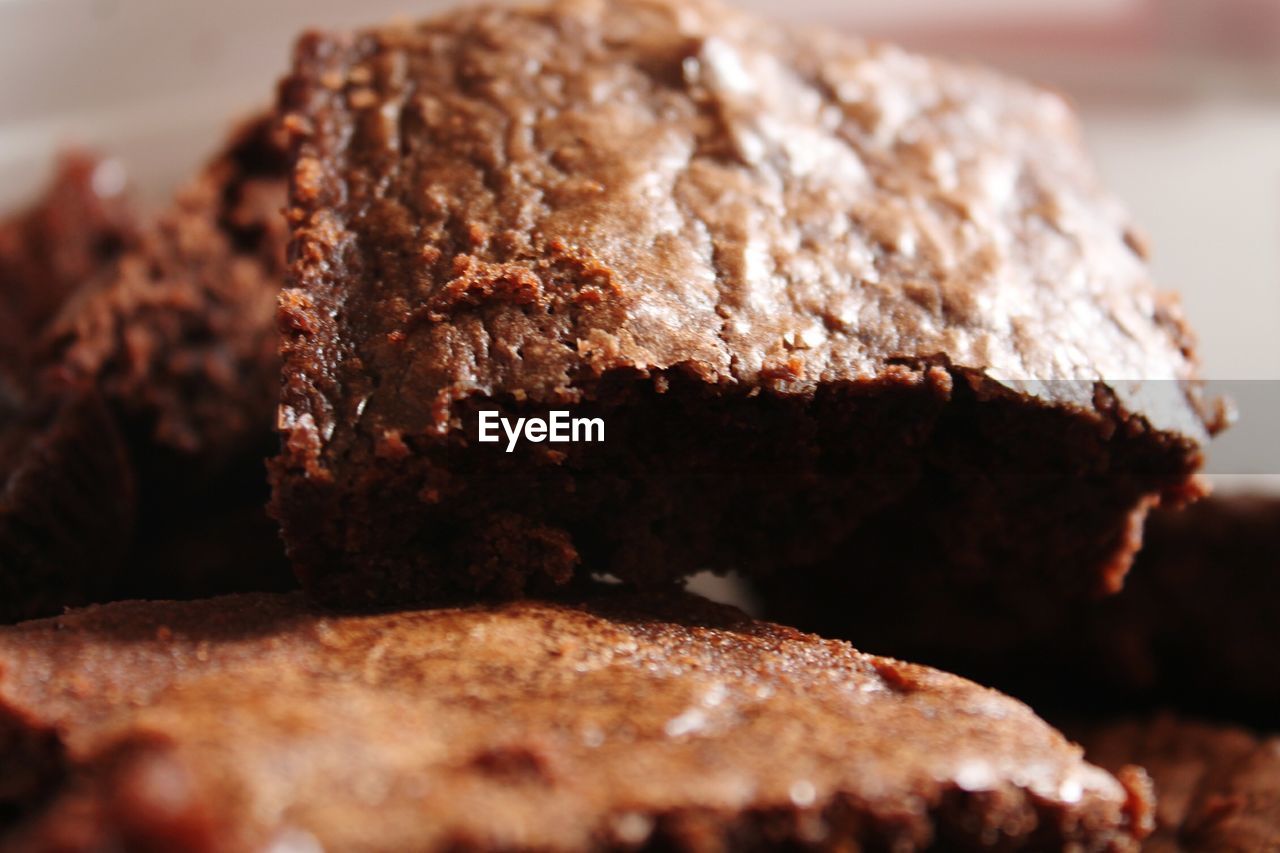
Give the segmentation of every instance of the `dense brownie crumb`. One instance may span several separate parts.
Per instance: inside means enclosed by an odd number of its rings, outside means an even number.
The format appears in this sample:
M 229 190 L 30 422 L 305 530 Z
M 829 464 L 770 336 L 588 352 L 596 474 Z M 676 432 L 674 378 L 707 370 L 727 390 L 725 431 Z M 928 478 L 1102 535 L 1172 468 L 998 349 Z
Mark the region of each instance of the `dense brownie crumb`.
M 1110 769 L 1136 764 L 1144 766 L 1152 778 L 1157 796 L 1156 831 L 1142 848 L 1150 853 L 1253 853 L 1280 850 L 1280 736 L 1259 737 L 1243 729 L 1161 714 L 1155 717 L 1085 725 L 1068 731 L 1082 742 L 1090 759 Z
M 57 613 L 65 606 L 99 600 L 111 588 L 128 546 L 135 512 L 134 476 L 121 438 L 101 399 L 92 389 L 68 388 L 60 396 L 37 403 L 29 402 L 14 382 L 5 382 L 0 373 L 0 623 Z
M 127 198 L 125 172 L 120 162 L 83 151 L 70 151 L 59 157 L 51 184 L 35 204 L 0 223 L 0 314 L 12 328 L 5 327 L 6 337 L 0 348 L 8 356 L 21 352 L 21 342 L 31 339 L 61 306 L 69 294 L 134 243 L 137 229 L 136 216 Z
M 274 508 L 303 581 L 324 598 L 340 601 L 425 599 L 460 589 L 520 593 L 590 567 L 638 582 L 663 583 L 703 568 L 758 574 L 873 574 L 880 530 L 902 531 L 944 573 L 981 573 L 1013 553 L 1019 568 L 975 580 L 1020 607 L 1117 589 L 1138 544 L 1145 509 L 1196 497 L 1201 440 L 1220 424 L 1191 388 L 1195 355 L 1176 303 L 1154 289 L 1127 217 L 1099 185 L 1079 146 L 1075 120 L 1059 97 L 991 73 L 829 34 L 791 31 L 711 4 L 652 1 L 471 9 L 418 25 L 302 39 L 281 99 L 292 138 L 292 262 L 279 320 L 284 340 L 283 454 L 273 462 Z M 558 408 L 606 421 L 603 444 L 478 445 L 478 410 L 533 417 Z
M 874 579 L 827 580 L 798 589 L 765 582 L 766 615 L 849 640 L 874 652 L 920 660 L 996 686 L 1037 703 L 1095 712 L 1118 707 L 1140 708 L 1163 704 L 1220 717 L 1272 723 L 1271 710 L 1280 704 L 1280 660 L 1270 653 L 1280 640 L 1274 605 L 1280 598 L 1280 498 L 1258 495 L 1212 497 L 1182 511 L 1155 511 L 1149 520 L 1143 547 L 1121 593 L 1098 601 L 1043 603 L 1032 611 L 1018 610 L 1005 597 L 934 569 L 904 535 L 894 552 L 888 542 L 868 557 L 883 569 Z
M 938 671 L 867 655 L 691 597 L 594 590 L 583 603 L 529 602 L 357 616 L 318 613 L 299 596 L 238 596 L 192 603 L 121 603 L 0 630 L 0 713 L 24 726 L 10 739 L 25 756 L 49 729 L 59 732 L 61 751 L 43 747 L 59 785 L 40 807 L 10 810 L 8 842 L 16 846 L 85 833 L 101 848 L 147 842 L 165 849 L 255 849 L 289 840 L 330 849 L 746 849 L 794 845 L 871 848 L 1135 850 L 1150 805 L 1139 773 L 1124 770 L 1125 783 L 1081 761 L 1080 752 L 1019 702 Z

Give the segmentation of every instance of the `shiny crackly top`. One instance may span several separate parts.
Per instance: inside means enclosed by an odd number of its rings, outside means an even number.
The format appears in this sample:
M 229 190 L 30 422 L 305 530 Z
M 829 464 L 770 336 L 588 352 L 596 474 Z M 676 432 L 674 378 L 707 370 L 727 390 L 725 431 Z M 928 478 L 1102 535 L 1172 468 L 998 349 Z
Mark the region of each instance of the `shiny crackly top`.
M 928 809 L 948 792 L 988 792 L 969 803 L 990 827 L 1029 831 L 1038 816 L 1074 828 L 1120 826 L 1131 795 L 1114 778 L 1080 760 L 1080 752 L 1016 701 L 953 676 L 865 654 L 687 596 L 634 599 L 620 593 L 579 605 L 530 602 L 364 616 L 319 615 L 296 596 L 239 596 L 194 603 L 116 604 L 0 630 L 0 712 L 58 730 L 73 763 L 111 752 L 111 743 L 144 736 L 170 744 L 171 756 L 192 777 L 187 794 L 244 846 L 307 832 L 327 848 L 429 849 L 449 841 L 522 847 L 583 847 L 591 838 L 638 844 L 664 815 L 682 812 L 710 815 L 711 828 L 748 808 L 791 810 L 817 816 L 838 795 L 853 809 L 888 818 L 890 831 L 918 843 L 930 833 Z
M 1194 372 L 1178 307 L 1149 280 L 1142 243 L 1122 209 L 1099 185 L 1079 145 L 1077 122 L 1061 97 L 987 71 L 824 32 L 797 31 L 707 2 L 560 0 L 546 7 L 464 9 L 425 23 L 340 36 L 304 36 L 281 98 L 297 154 L 293 178 L 294 265 L 281 316 L 292 356 L 287 369 L 285 426 L 311 419 L 326 436 L 357 418 L 400 429 L 441 428 L 442 404 L 471 392 L 570 401 L 601 371 L 633 367 L 645 371 L 681 366 L 714 383 L 760 384 L 802 393 L 819 383 L 872 377 L 893 360 L 948 362 L 1002 380 L 1086 380 L 1037 393 L 1090 406 L 1093 380 L 1177 379 Z M 1159 420 L 1195 435 L 1201 422 L 1177 394 Z

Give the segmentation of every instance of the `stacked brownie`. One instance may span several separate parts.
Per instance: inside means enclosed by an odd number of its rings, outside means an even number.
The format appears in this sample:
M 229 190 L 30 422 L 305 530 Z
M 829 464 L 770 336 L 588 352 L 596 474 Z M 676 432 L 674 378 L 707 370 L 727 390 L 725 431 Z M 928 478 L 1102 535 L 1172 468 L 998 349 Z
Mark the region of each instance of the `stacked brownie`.
M 1149 818 L 1145 776 L 1131 767 L 1114 777 L 1081 761 L 1080 751 L 1015 700 L 934 670 L 871 656 L 677 592 L 648 595 L 608 588 L 576 591 L 572 602 L 532 601 L 365 615 L 325 615 L 300 596 L 249 595 L 186 603 L 122 603 L 21 625 L 0 634 L 0 651 L 11 670 L 0 685 L 0 707 L 11 717 L 9 737 L 30 760 L 23 783 L 0 802 L 43 804 L 15 833 L 15 845 L 55 843 L 78 849 L 261 849 L 277 844 L 340 849 L 421 849 L 758 848 L 795 845 L 910 850 L 931 845 L 971 849 L 986 836 L 1003 848 L 1129 849 Z
M 1170 705 L 1207 715 L 1275 725 L 1269 710 L 1280 704 L 1280 661 L 1265 652 L 1278 636 L 1272 604 L 1280 600 L 1280 496 L 1242 493 L 1211 497 L 1181 512 L 1154 512 L 1145 529 L 1142 550 L 1121 592 L 1095 601 L 1063 604 L 1035 638 L 1010 632 L 1002 614 L 986 611 L 987 631 L 969 630 L 978 617 L 966 609 L 970 602 L 946 595 L 946 590 L 913 590 L 910 609 L 888 613 L 867 601 L 830 586 L 805 602 L 797 596 L 770 596 L 770 614 L 849 639 L 870 650 L 942 666 L 1044 704 L 1085 713 L 1121 701 L 1134 708 Z M 902 586 L 890 592 L 884 584 L 875 590 L 887 597 L 904 594 Z
M 1021 702 L 965 679 L 746 616 L 678 589 L 694 572 L 737 570 L 764 588 L 769 608 L 867 643 L 917 642 L 923 658 L 999 655 L 998 678 L 1032 648 L 1086 661 L 1078 647 L 1053 641 L 1075 617 L 1102 621 L 1142 542 L 1144 518 L 1199 498 L 1202 447 L 1225 419 L 1199 392 L 1193 343 L 1175 301 L 1150 282 L 1142 238 L 1090 170 L 1071 112 L 1057 96 L 984 70 L 844 37 L 777 26 L 709 2 L 554 0 L 544 7 L 469 7 L 423 23 L 300 38 L 275 111 L 246 122 L 166 209 L 149 218 L 130 211 L 115 170 L 73 157 L 45 201 L 0 228 L 4 384 L 0 389 L 0 619 L 20 623 L 0 628 L 0 850 L 551 849 L 1138 850 L 1145 837 L 1276 840 L 1271 743 L 1190 723 L 1114 724 L 1101 716 L 1074 727 L 1105 770 Z M 1153 609 L 1113 620 L 1170 668 L 1204 664 Z M 557 413 L 599 426 L 598 440 L 563 440 L 532 430 L 493 443 L 481 424 L 552 422 Z M 1213 781 L 1184 796 L 1162 755 L 1212 754 Z M 1135 709 L 1083 668 L 1063 677 L 1107 715 Z M 1247 799 L 1225 835 L 1206 827 L 1234 795 Z M 1055 719 L 1079 720 L 1077 705 L 1045 704 Z M 1224 641 L 1248 668 L 1242 633 Z
M 1059 97 L 988 72 L 837 37 L 768 26 L 717 7 L 626 4 L 460 14 L 422 26 L 302 40 L 281 99 L 294 150 L 291 209 L 295 249 L 282 307 L 285 451 L 273 462 L 274 508 L 302 581 L 325 600 L 404 601 L 475 589 L 509 593 L 539 589 L 585 569 L 651 585 L 707 568 L 763 577 L 875 577 L 881 557 L 909 541 L 921 560 L 1026 613 L 1121 585 L 1149 507 L 1195 497 L 1201 443 L 1219 422 L 1197 397 L 1188 332 L 1173 301 L 1153 288 L 1134 229 L 1082 157 L 1073 116 Z M 479 443 L 479 411 L 533 419 L 560 407 L 607 424 L 604 443 L 496 445 Z

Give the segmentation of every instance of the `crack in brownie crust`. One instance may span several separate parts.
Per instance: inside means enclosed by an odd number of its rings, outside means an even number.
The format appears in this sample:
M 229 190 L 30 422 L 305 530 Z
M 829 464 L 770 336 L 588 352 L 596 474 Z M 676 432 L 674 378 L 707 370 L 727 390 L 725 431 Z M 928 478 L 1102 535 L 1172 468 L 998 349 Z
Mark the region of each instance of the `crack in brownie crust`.
M 10 816 L 3 843 L 36 845 L 70 835 L 104 846 L 148 843 L 158 849 L 255 849 L 293 837 L 331 849 L 775 849 L 780 845 L 907 850 L 1032 849 L 1135 850 L 1150 806 L 1141 776 L 1125 770 L 1124 783 L 1081 760 L 1081 753 L 1019 702 L 935 670 L 871 656 L 683 594 L 638 595 L 621 589 L 595 589 L 579 603 L 525 602 L 358 616 L 326 615 L 296 596 L 239 596 L 189 603 L 121 603 L 0 630 L 0 718 L 22 721 L 24 736 L 0 741 L 32 744 L 47 726 L 58 731 L 68 771 L 52 797 Z
M 334 601 L 423 599 L 460 589 L 516 592 L 566 578 L 582 563 L 639 582 L 664 582 L 703 568 L 857 574 L 860 549 L 885 516 L 916 517 L 924 542 L 945 543 L 964 533 L 963 563 L 936 544 L 929 557 L 965 572 L 989 563 L 1028 504 L 1045 504 L 1017 542 L 1036 574 L 987 580 L 1060 597 L 1115 590 L 1137 545 L 1143 508 L 1195 497 L 1200 441 L 1219 424 L 1195 395 L 1192 344 L 1175 302 L 1154 289 L 1129 219 L 1099 185 L 1080 149 L 1075 119 L 1059 97 L 979 69 L 923 58 L 890 47 L 767 24 L 712 4 L 567 1 L 520 9 L 472 8 L 415 26 L 302 38 L 281 101 L 293 139 L 291 268 L 278 319 L 284 339 L 283 453 L 273 462 L 274 504 L 296 567 L 311 590 Z M 558 407 L 607 418 L 603 445 L 538 446 L 510 456 L 475 446 L 475 410 L 485 407 L 530 417 Z M 526 558 L 496 565 L 473 544 Z

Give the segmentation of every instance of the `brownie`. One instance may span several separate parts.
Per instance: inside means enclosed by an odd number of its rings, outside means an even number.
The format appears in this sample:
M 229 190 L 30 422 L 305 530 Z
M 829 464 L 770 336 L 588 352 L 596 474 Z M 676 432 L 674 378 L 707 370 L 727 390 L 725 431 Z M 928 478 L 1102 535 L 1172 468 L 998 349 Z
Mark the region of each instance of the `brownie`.
M 1280 497 L 1257 494 L 1214 496 L 1184 510 L 1154 512 L 1147 525 L 1143 547 L 1121 593 L 1104 599 L 1041 609 L 1037 624 L 1029 625 L 1023 614 L 998 607 L 998 599 L 980 600 L 931 567 L 916 564 L 920 557 L 904 545 L 896 555 L 880 555 L 881 574 L 871 581 L 831 580 L 796 591 L 771 581 L 764 583 L 765 615 L 845 639 L 877 653 L 920 660 L 993 685 L 1030 701 L 1086 711 L 1167 706 L 1214 716 L 1274 725 L 1272 709 L 1280 706 L 1280 661 L 1270 652 L 1280 641 L 1275 613 L 1280 597 Z M 931 588 L 917 581 L 932 578 Z
M 278 381 L 276 338 L 272 321 L 284 260 L 284 164 L 269 116 L 243 125 L 217 157 L 178 193 L 173 202 L 141 231 L 137 245 L 77 290 L 52 320 L 37 344 L 34 359 L 51 382 L 67 378 L 95 385 L 123 426 L 142 467 L 151 466 L 156 473 L 215 468 L 251 448 L 259 451 L 267 444 L 265 424 L 271 425 Z
M 16 301 L 22 281 L 60 296 L 57 312 L 27 334 L 9 339 L 16 357 L 3 359 L 10 376 L 25 389 L 20 420 L 44 431 L 49 413 L 75 401 L 74 421 L 55 432 L 74 474 L 81 467 L 69 431 L 84 432 L 84 455 L 103 462 L 105 472 L 86 468 L 83 503 L 52 532 L 67 538 L 83 532 L 86 541 L 69 558 L 54 550 L 34 565 L 25 540 L 7 537 L 0 544 L 0 565 L 32 566 L 15 572 L 8 618 L 49 614 L 65 605 L 125 597 L 201 597 L 230 591 L 281 590 L 295 585 L 274 523 L 264 512 L 269 492 L 262 463 L 277 446 L 274 426 L 279 368 L 274 313 L 285 261 L 285 155 L 269 114 L 236 127 L 221 150 L 153 220 L 136 222 L 115 209 L 123 203 L 90 196 L 94 187 L 108 182 L 83 158 L 65 161 L 59 177 L 36 206 L 0 231 L 0 283 Z M 123 500 L 89 477 L 107 473 L 123 479 L 126 465 L 138 499 Z M 43 508 L 46 499 L 32 497 L 47 487 L 54 511 L 65 487 L 52 471 L 49 486 L 28 486 L 23 500 Z M 115 524 L 107 540 L 98 528 Z
M 582 591 L 577 602 L 533 601 L 342 617 L 317 611 L 300 594 L 235 596 L 189 603 L 118 603 L 0 630 L 0 712 L 7 755 L 26 758 L 22 785 L 11 783 L 0 805 L 12 849 L 68 842 L 99 849 L 261 849 L 275 844 L 310 849 L 744 849 L 797 845 L 854 849 L 1134 849 L 1151 816 L 1145 776 L 1131 767 L 1114 777 L 1082 761 L 1081 752 L 1019 702 L 939 671 L 867 655 L 685 594 L 646 594 L 609 587 Z
M 70 293 L 135 242 L 137 219 L 127 196 L 125 173 L 120 162 L 85 151 L 71 150 L 59 156 L 51 183 L 35 203 L 0 222 L 0 358 L 15 364 L 21 363 L 26 344 L 61 306 Z
M 1280 736 L 1261 737 L 1238 727 L 1211 724 L 1167 714 L 1151 717 L 1090 724 L 1070 733 L 1080 738 L 1089 758 L 1106 767 L 1117 768 L 1133 764 L 1145 766 L 1153 781 L 1157 795 L 1156 831 L 1142 848 L 1153 853 L 1251 853 L 1280 850 Z
M 18 384 L 0 371 L 0 623 L 59 613 L 64 606 L 96 600 L 111 588 L 129 543 L 135 509 L 133 473 L 123 443 L 99 396 L 90 388 L 67 389 L 57 397 L 33 404 Z
M 461 589 L 512 594 L 566 581 L 584 566 L 638 583 L 663 584 L 702 568 L 791 579 L 823 571 L 856 578 L 879 570 L 866 556 L 906 535 L 939 569 L 1006 596 L 1024 610 L 1118 587 L 1138 543 L 1146 509 L 1195 497 L 1202 441 L 1222 420 L 1199 396 L 1192 343 L 1176 302 L 1151 284 L 1142 241 L 1082 155 L 1076 122 L 1062 98 L 994 73 L 825 32 L 798 31 L 708 3 L 630 0 L 521 7 L 469 7 L 420 24 L 302 38 L 280 96 L 291 138 L 291 264 L 278 320 L 284 340 L 283 453 L 272 463 L 273 505 L 298 572 L 312 592 L 332 601 L 427 599 Z M 554 410 L 603 421 L 598 441 L 483 443 L 480 415 L 549 419 Z M 1006 554 L 1020 560 L 1016 570 L 989 571 Z

